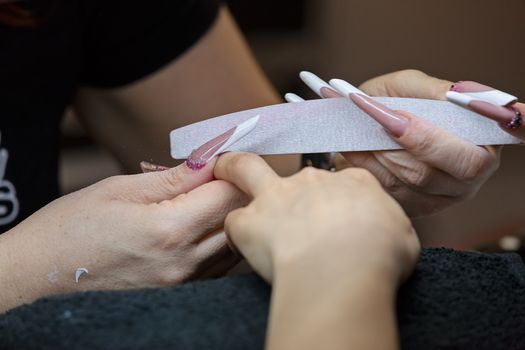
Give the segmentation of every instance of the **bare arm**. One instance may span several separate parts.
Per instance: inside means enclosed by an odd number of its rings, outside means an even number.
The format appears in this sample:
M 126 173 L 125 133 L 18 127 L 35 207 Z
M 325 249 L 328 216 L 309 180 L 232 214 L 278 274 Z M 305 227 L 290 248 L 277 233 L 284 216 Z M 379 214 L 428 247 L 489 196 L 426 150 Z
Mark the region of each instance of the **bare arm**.
M 268 81 L 255 60 L 234 21 L 226 9 L 222 9 L 216 22 L 205 36 L 192 48 L 181 57 L 154 74 L 126 87 L 115 89 L 102 89 L 84 88 L 80 90 L 76 98 L 75 107 L 84 122 L 101 143 L 108 147 L 124 165 L 128 172 L 138 170 L 138 164 L 142 159 L 170 165 L 168 134 L 173 129 L 211 117 L 237 111 L 282 102 Z M 298 157 L 280 157 L 280 164 L 285 167 L 280 173 L 289 173 L 295 171 L 298 166 Z

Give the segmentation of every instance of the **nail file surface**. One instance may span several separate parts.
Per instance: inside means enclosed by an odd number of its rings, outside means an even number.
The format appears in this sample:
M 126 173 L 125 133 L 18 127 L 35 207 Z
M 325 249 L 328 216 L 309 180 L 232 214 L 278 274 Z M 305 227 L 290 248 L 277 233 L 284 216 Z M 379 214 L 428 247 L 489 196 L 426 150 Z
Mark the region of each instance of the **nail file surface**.
M 402 148 L 386 134 L 381 126 L 346 98 L 334 98 L 275 105 L 234 113 L 206 120 L 174 130 L 170 133 L 171 155 L 174 159 L 185 159 L 196 148 L 220 134 L 255 116 L 260 115 L 259 121 L 255 129 L 247 136 L 230 147 L 227 151 L 237 151 L 250 152 L 262 155 L 281 154 L 316 153 L 352 151 L 392 150 Z M 376 100 L 395 110 L 405 110 L 459 137 L 478 145 L 492 145 L 519 144 L 520 140 L 503 131 L 496 123 L 476 113 L 446 101 L 384 97 L 377 97 Z

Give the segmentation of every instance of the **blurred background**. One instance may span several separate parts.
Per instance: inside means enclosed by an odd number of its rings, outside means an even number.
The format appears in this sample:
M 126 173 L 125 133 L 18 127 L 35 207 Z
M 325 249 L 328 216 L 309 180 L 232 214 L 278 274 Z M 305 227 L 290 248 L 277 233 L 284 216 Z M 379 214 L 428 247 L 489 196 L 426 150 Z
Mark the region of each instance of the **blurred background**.
M 414 68 L 451 81 L 476 80 L 525 98 L 525 87 L 519 78 L 525 76 L 524 50 L 519 44 L 525 37 L 521 19 L 525 11 L 525 0 L 508 0 L 504 2 L 467 0 L 459 1 L 445 0 L 432 2 L 416 0 L 395 1 L 383 0 L 356 1 L 349 0 L 229 0 L 229 6 L 236 17 L 259 61 L 280 93 L 296 92 L 305 97 L 313 97 L 298 80 L 299 70 L 311 70 L 326 79 L 337 77 L 345 79 L 357 85 L 372 77 L 400 69 Z M 524 251 L 525 238 L 525 147 L 514 146 L 505 148 L 500 169 L 475 198 L 434 216 L 416 220 L 416 225 L 425 246 L 444 246 L 462 249 L 478 249 L 488 251 L 511 250 Z M 118 164 L 107 154 L 93 145 L 73 116 L 65 119 L 61 172 L 62 190 L 66 193 L 120 172 Z

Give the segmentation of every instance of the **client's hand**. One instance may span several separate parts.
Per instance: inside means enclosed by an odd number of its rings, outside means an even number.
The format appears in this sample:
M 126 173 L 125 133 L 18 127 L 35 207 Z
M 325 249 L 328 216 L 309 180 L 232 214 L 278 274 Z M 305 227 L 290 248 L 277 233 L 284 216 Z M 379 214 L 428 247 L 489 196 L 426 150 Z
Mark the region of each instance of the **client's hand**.
M 299 173 L 288 178 L 281 178 L 257 155 L 230 152 L 220 157 L 215 168 L 215 178 L 229 181 L 254 198 L 249 206 L 230 213 L 226 220 L 225 228 L 232 242 L 246 258 L 257 272 L 270 282 L 284 269 L 301 269 L 305 275 L 318 277 L 316 271 L 330 271 L 334 274 L 342 276 L 357 268 L 367 274 L 379 275 L 395 285 L 411 271 L 419 252 L 419 244 L 411 223 L 399 205 L 382 189 L 380 184 L 368 171 L 361 169 L 348 169 L 335 173 L 306 167 Z
M 303 73 L 302 77 L 308 85 L 324 98 L 339 97 L 343 95 L 350 98 L 384 127 L 388 135 L 405 149 L 396 151 L 360 152 L 342 153 L 350 165 L 365 168 L 375 175 L 387 191 L 400 203 L 410 216 L 414 217 L 433 213 L 446 208 L 453 204 L 474 196 L 482 185 L 499 167 L 500 147 L 478 147 L 428 123 L 407 112 L 392 111 L 356 92 L 348 83 L 338 80 L 332 80 L 330 85 L 310 73 Z M 453 83 L 433 78 L 419 71 L 407 70 L 382 76 L 366 82 L 360 87 L 366 93 L 375 96 L 407 97 L 443 100 Z
M 419 251 L 419 242 L 409 220 L 397 202 L 386 193 L 372 174 L 362 169 L 348 169 L 336 173 L 308 168 L 289 178 L 279 178 L 259 156 L 245 154 L 226 154 L 219 158 L 215 171 L 215 176 L 233 183 L 254 198 L 250 205 L 227 216 L 225 228 L 232 241 L 257 272 L 273 285 L 270 318 L 265 348 L 269 350 L 286 349 L 395 349 L 398 341 L 395 317 L 395 296 L 399 282 L 409 274 L 416 262 Z
M 99 290 L 149 287 L 171 285 L 197 277 L 217 275 L 226 271 L 236 260 L 227 245 L 227 239 L 222 229 L 225 216 L 232 210 L 246 204 L 246 196 L 234 186 L 224 181 L 213 181 L 213 162 L 199 171 L 189 170 L 185 164 L 166 171 L 138 175 L 114 177 L 59 199 L 39 211 L 0 238 L 0 284 L 2 288 L 0 311 L 47 295 L 84 290 Z M 78 268 L 85 268 L 88 272 L 81 275 L 79 281 L 75 283 L 75 273 Z

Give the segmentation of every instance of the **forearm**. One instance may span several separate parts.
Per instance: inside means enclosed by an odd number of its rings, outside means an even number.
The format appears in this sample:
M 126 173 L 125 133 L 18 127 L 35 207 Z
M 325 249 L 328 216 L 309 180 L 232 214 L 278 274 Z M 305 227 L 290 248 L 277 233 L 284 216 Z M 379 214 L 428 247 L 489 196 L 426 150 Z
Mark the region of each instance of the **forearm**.
M 217 20 L 206 35 L 182 56 L 151 76 L 125 87 L 111 90 L 84 88 L 80 90 L 76 98 L 75 107 L 87 126 L 97 138 L 111 150 L 124 165 L 128 171 L 137 171 L 140 160 L 146 160 L 161 164 L 174 164 L 169 154 L 169 132 L 174 129 L 212 117 L 237 111 L 283 102 L 263 73 L 231 16 L 226 9 L 222 9 Z M 296 156 L 295 166 L 296 170 L 299 163 Z
M 385 350 L 398 348 L 398 341 L 394 310 L 395 290 L 390 282 L 356 269 L 347 271 L 345 275 L 327 279 L 324 275 L 320 279 L 314 274 L 309 276 L 305 273 L 304 278 L 298 273 L 284 273 L 274 282 L 269 329 L 267 337 L 267 350 L 288 349 L 378 349 Z

